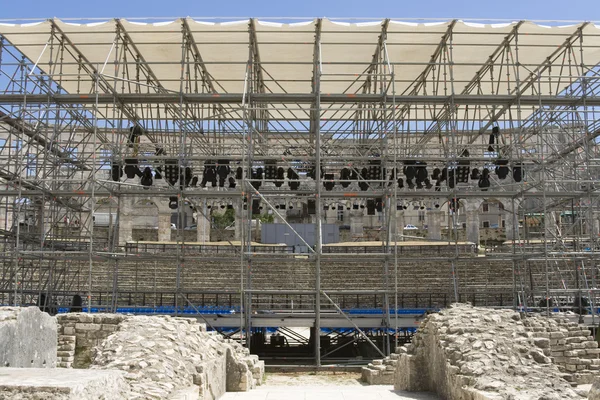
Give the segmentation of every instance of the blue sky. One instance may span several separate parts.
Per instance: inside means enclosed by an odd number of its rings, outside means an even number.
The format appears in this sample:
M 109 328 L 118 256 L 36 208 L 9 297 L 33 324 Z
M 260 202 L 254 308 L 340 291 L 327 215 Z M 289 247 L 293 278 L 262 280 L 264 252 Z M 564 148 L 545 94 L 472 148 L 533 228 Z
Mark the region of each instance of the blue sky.
M 0 0 L 1 10 L 0 19 L 21 18 L 29 18 L 40 19 L 52 17 L 66 18 L 139 17 L 172 17 L 179 16 L 210 17 L 331 17 L 376 18 L 380 17 L 405 18 L 452 18 L 555 20 L 585 20 L 600 21 L 600 0 L 505 0 L 501 1 L 485 0 L 381 0 L 376 1 L 360 0 L 278 0 L 265 1 L 253 0 L 105 0 L 100 1 L 84 0 Z

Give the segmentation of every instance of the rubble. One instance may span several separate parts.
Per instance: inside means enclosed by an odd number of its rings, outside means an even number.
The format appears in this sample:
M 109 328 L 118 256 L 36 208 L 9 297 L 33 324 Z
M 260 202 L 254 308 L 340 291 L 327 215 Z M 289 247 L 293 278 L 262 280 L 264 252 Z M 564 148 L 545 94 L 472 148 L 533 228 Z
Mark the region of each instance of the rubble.
M 227 391 L 247 391 L 262 383 L 264 372 L 264 363 L 237 343 L 226 339 L 214 332 L 206 332 L 205 327 L 194 319 L 180 318 L 165 316 L 131 316 L 126 318 L 119 324 L 118 329 L 94 348 L 90 368 L 95 369 L 121 370 L 126 372 L 125 379 L 128 381 L 133 398 L 148 399 L 158 399 L 167 398 L 185 388 L 196 386 L 201 399 L 216 399 Z
M 511 310 L 498 310 L 472 307 L 468 305 L 454 305 L 450 308 L 425 317 L 411 343 L 397 349 L 397 360 L 394 379 L 395 389 L 400 390 L 437 392 L 442 398 L 455 399 L 483 399 L 558 400 L 581 399 L 568 380 L 574 382 L 582 372 L 587 371 L 590 376 L 594 375 L 590 366 L 600 365 L 596 351 L 587 353 L 585 349 L 596 349 L 597 345 L 585 330 L 565 320 L 535 316 L 522 319 L 520 314 Z

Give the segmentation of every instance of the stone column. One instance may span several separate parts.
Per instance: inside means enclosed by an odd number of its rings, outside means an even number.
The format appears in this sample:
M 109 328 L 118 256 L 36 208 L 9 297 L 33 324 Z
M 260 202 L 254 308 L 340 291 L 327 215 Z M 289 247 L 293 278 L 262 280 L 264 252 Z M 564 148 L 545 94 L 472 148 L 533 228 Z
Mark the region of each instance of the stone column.
M 466 235 L 467 241 L 473 242 L 478 248 L 480 239 L 480 235 L 479 228 L 480 230 L 479 210 L 466 210 Z
M 158 242 L 166 242 L 171 241 L 171 213 L 164 213 L 160 212 L 158 216 Z
M 404 220 L 404 210 L 397 210 L 392 212 L 396 213 L 394 214 L 396 218 L 392 218 L 391 225 L 392 239 L 396 238 L 397 237 L 400 241 L 401 240 L 401 236 L 403 233 L 404 225 L 405 227 Z
M 515 201 L 513 210 L 513 203 L 510 199 L 502 202 L 504 209 L 504 221 L 505 227 L 504 227 L 506 239 L 507 241 L 517 240 L 519 236 L 518 229 L 518 210 L 520 201 Z
M 243 209 L 243 200 L 235 200 L 233 204 L 235 212 L 235 234 L 234 238 L 240 242 L 242 235 L 246 213 Z
M 119 245 L 124 246 L 128 241 L 132 241 L 132 226 L 133 220 L 132 216 L 129 212 L 125 212 L 121 211 L 119 215 L 119 224 L 118 228 L 119 240 Z
M 364 229 L 363 210 L 350 210 L 350 221 L 351 235 L 354 239 L 354 237 L 362 237 L 364 234 Z
M 432 210 L 427 212 L 428 223 L 427 230 L 428 238 L 432 240 L 441 240 L 441 225 L 443 217 L 443 212 L 436 210 Z
M 197 214 L 196 232 L 197 234 L 197 242 L 204 243 L 210 241 L 210 232 L 211 228 L 210 217 L 210 212 L 204 205 L 203 213 L 199 212 Z

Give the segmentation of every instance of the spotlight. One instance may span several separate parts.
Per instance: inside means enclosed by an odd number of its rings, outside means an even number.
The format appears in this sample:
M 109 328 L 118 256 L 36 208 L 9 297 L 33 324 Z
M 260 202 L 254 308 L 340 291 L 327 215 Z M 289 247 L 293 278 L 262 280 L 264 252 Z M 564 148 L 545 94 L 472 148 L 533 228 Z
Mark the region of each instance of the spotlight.
M 191 181 L 190 186 L 194 187 L 198 187 L 197 186 L 199 179 L 197 176 L 194 176 Z
M 149 188 L 148 187 L 152 185 L 153 181 L 152 173 L 150 168 L 146 166 L 143 172 L 140 181 L 141 185 L 142 185 L 147 189 Z
M 277 172 L 276 174 L 277 180 L 274 181 L 275 186 L 279 188 L 280 187 L 283 185 L 285 178 L 285 172 L 283 168 L 282 167 L 278 167 L 280 168 L 277 168 Z
M 494 146 L 498 141 L 499 131 L 500 133 L 499 128 L 497 125 L 492 128 L 492 132 L 489 137 L 489 145 L 488 150 L 489 152 L 493 152 L 495 151 Z
M 276 179 L 277 167 L 277 162 L 274 160 L 269 160 L 265 161 L 265 167 L 264 171 L 265 179 L 271 181 Z
M 479 177 L 478 187 L 482 189 L 482 191 L 487 191 L 487 188 L 489 188 L 491 184 L 489 177 L 489 173 L 490 173 L 489 169 L 485 168 L 484 168 L 482 172 L 482 174 L 480 178 Z
M 399 188 L 404 188 L 404 182 L 403 178 L 398 178 L 397 183 Z
M 334 179 L 334 174 L 330 173 L 331 174 L 324 174 L 324 180 L 323 184 L 325 188 L 326 191 L 330 191 L 334 188 L 335 184 Z
M 299 176 L 295 170 L 290 167 L 287 171 L 288 185 L 289 186 L 291 190 L 298 190 L 300 184 L 299 180 Z
M 508 176 L 509 172 L 508 164 L 508 160 L 504 159 L 499 159 L 495 162 L 496 166 L 495 172 L 499 179 L 504 179 Z
M 480 176 L 480 172 L 477 168 L 473 168 L 471 172 L 470 180 L 478 180 Z
M 258 167 L 256 170 L 252 169 L 251 174 L 251 179 L 253 179 L 250 183 L 256 190 L 260 190 L 259 189 L 262 184 L 263 176 L 263 171 L 262 167 Z
M 127 177 L 127 178 L 132 179 L 137 176 L 141 177 L 142 174 L 137 165 L 138 161 L 136 158 L 127 158 L 129 159 L 125 159 L 125 166 L 124 171 Z
M 133 147 L 134 143 L 139 143 L 139 139 L 143 134 L 143 128 L 137 124 L 129 128 L 130 133 L 129 133 L 127 141 L 128 143 L 128 147 Z
M 242 180 L 243 178 L 243 169 L 242 167 L 238 167 L 236 170 L 235 179 L 238 180 Z
M 233 177 L 229 177 L 228 181 L 229 183 L 229 188 L 234 188 L 236 187 L 236 183 Z
M 189 187 L 193 178 L 193 173 L 192 168 L 188 166 L 189 167 L 181 168 L 180 171 L 181 173 L 179 181 L 180 182 L 180 186 L 183 190 L 183 187 Z
M 360 179 L 358 184 L 361 191 L 365 191 L 369 189 L 369 185 L 367 181 L 369 173 L 369 170 L 365 167 L 366 168 L 362 168 L 360 175 Z
M 515 182 L 521 182 L 524 176 L 524 175 L 521 164 L 517 164 L 517 165 L 513 167 L 513 178 Z
M 207 183 L 210 182 L 212 187 L 216 187 L 217 181 L 217 175 L 215 166 L 213 161 L 207 159 L 204 164 L 204 169 L 202 179 L 200 186 L 205 189 Z
M 120 179 L 123 175 L 123 170 L 120 164 L 116 163 L 113 160 L 111 167 L 111 179 L 116 182 L 120 181 Z
M 346 188 L 350 185 L 350 182 L 343 182 L 350 180 L 351 174 L 351 173 L 350 169 L 346 168 L 343 168 L 340 172 L 341 187 Z
M 227 176 L 230 174 L 231 170 L 229 164 L 229 160 L 218 160 L 217 163 L 216 174 L 218 175 L 219 179 L 219 187 L 224 187 Z
M 373 181 L 380 180 L 382 176 L 381 160 L 369 160 L 368 165 L 369 163 L 369 166 L 366 179 L 369 181 Z M 371 182 L 373 187 L 376 182 Z
M 179 178 L 179 172 L 178 161 L 175 159 L 169 159 L 165 161 L 164 172 L 164 177 L 169 185 L 174 186 Z
M 170 209 L 174 210 L 178 208 L 178 198 L 175 196 L 171 196 L 173 197 L 169 197 L 169 205 L 168 205 Z

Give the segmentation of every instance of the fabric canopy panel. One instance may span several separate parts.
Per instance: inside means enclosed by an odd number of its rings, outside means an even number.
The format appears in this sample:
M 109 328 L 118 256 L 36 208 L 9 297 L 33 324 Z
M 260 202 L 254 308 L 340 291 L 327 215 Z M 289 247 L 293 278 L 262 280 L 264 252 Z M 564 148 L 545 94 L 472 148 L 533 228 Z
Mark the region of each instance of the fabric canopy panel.
M 493 52 L 505 52 L 494 65 L 495 70 L 481 75 L 483 82 L 470 90 L 474 95 L 515 94 L 517 80 L 525 83 L 551 55 L 582 28 L 582 41 L 575 40 L 569 57 L 556 61 L 567 63 L 570 71 L 553 68 L 551 80 L 565 88 L 572 83 L 562 77 L 583 75 L 600 62 L 600 29 L 592 24 L 557 27 L 547 27 L 529 22 L 498 24 L 480 24 L 451 21 L 435 23 L 418 23 L 389 20 L 364 23 L 348 23 L 323 19 L 285 24 L 258 20 L 245 20 L 229 22 L 205 22 L 187 19 L 155 23 L 115 20 L 90 24 L 67 23 L 56 19 L 30 24 L 0 24 L 0 33 L 68 93 L 94 93 L 92 75 L 97 69 L 103 76 L 99 91 L 122 93 L 185 92 L 243 93 L 248 62 L 251 52 L 261 81 L 249 88 L 252 92 L 308 94 L 312 92 L 316 60 L 320 57 L 322 66 L 321 92 L 329 94 L 349 94 L 387 91 L 391 95 L 387 65 L 378 69 L 386 73 L 370 80 L 371 88 L 366 89 L 367 72 L 374 61 L 390 64 L 395 72 L 395 94 L 445 95 L 467 93 L 465 86 L 476 78 Z M 309 105 L 268 106 L 271 118 L 309 119 Z M 343 111 L 325 110 L 321 118 L 335 118 L 354 106 L 337 106 Z M 513 31 L 517 32 L 509 47 L 502 51 L 503 41 Z M 63 50 L 58 39 L 52 39 L 52 32 L 67 39 Z M 385 51 L 377 57 L 384 28 Z M 183 46 L 188 34 L 192 42 L 188 51 Z M 526 94 L 536 94 L 537 84 L 531 86 Z M 440 54 L 435 65 L 431 63 L 433 54 Z M 430 76 L 421 82 L 422 73 L 427 70 Z M 187 67 L 196 60 L 202 64 Z M 314 41 L 320 36 L 320 47 Z M 375 88 L 374 79 L 381 83 Z

